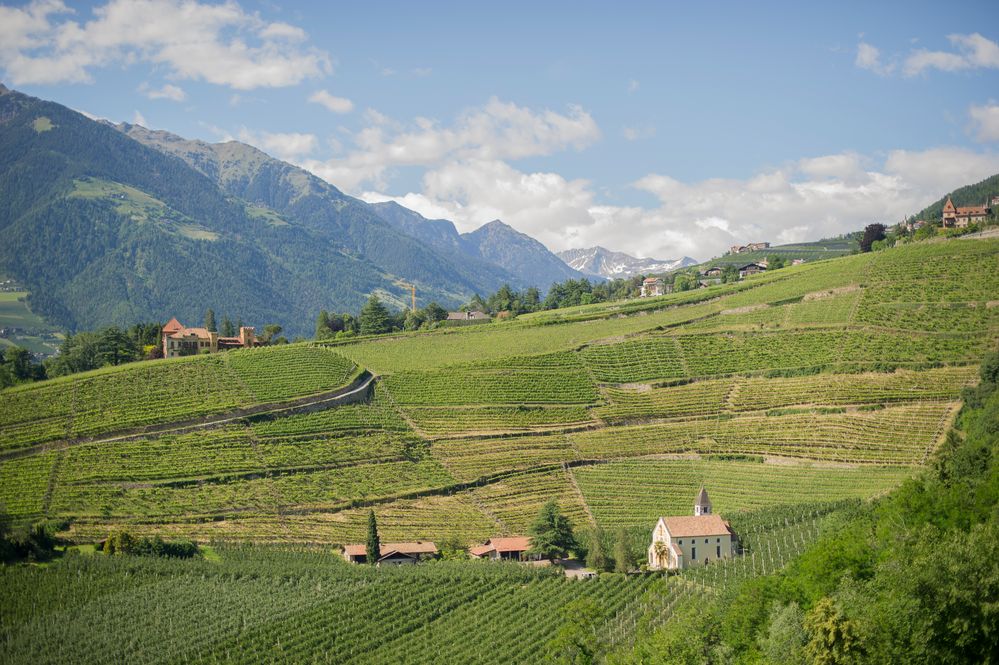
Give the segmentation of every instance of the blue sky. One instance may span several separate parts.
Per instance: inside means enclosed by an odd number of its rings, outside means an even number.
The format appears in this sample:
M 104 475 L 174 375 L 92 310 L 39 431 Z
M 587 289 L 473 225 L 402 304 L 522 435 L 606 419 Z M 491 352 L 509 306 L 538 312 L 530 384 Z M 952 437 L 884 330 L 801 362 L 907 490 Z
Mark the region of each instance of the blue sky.
M 75 3 L 39 2 L 0 5 L 0 63 L 4 84 L 100 117 L 141 124 L 208 141 L 239 139 L 311 170 L 349 193 L 371 200 L 395 199 L 429 216 L 451 218 L 465 231 L 498 217 L 556 249 L 597 244 L 646 256 L 707 258 L 732 244 L 760 240 L 789 243 L 849 231 L 872 221 L 895 221 L 955 187 L 999 173 L 999 10 L 995 3 L 519 3 L 315 3 L 162 1 Z

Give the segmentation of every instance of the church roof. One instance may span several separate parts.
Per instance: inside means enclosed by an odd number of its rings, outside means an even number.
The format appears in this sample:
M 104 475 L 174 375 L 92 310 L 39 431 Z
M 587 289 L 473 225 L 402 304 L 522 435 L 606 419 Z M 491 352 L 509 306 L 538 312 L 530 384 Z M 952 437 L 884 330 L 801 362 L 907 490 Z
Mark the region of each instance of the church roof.
M 705 488 L 701 487 L 694 505 L 701 506 L 706 506 L 710 507 L 712 505 L 709 498 Z
M 954 211 L 955 207 L 952 201 L 950 196 L 949 195 L 943 209 L 945 211 L 951 210 L 949 211 Z
M 718 536 L 730 534 L 729 526 L 720 516 L 713 514 L 693 516 L 663 517 L 662 519 L 671 537 L 687 537 Z

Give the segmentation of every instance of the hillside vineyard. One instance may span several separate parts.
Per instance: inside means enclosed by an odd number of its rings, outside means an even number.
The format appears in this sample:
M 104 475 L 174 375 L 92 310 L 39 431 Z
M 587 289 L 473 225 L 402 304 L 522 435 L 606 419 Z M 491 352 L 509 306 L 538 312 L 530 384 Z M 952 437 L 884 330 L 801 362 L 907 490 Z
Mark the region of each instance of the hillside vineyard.
M 709 483 L 719 512 L 726 514 L 762 506 L 871 497 L 900 483 L 934 451 L 957 411 L 961 389 L 977 381 L 976 364 L 999 337 L 999 242 L 951 240 L 801 265 L 733 284 L 645 300 L 545 312 L 487 326 L 326 345 L 304 344 L 126 366 L 6 390 L 0 403 L 0 500 L 15 519 L 68 518 L 67 537 L 80 542 L 102 538 L 118 527 L 140 534 L 256 542 L 341 544 L 363 540 L 367 509 L 374 508 L 384 538 L 402 540 L 458 539 L 466 544 L 496 535 L 523 533 L 543 502 L 553 498 L 579 524 L 649 528 L 655 515 L 683 508 L 695 487 Z M 366 381 L 364 400 L 355 404 L 328 398 Z
M 493 324 L 322 344 L 304 343 L 126 365 L 8 389 L 0 393 L 0 503 L 16 523 L 53 519 L 79 548 L 46 567 L 0 566 L 0 651 L 8 662 L 284 662 L 385 663 L 545 662 L 583 616 L 603 658 L 625 663 L 694 604 L 718 598 L 784 570 L 838 524 L 864 514 L 867 499 L 883 496 L 922 472 L 947 443 L 965 389 L 979 383 L 981 359 L 999 343 L 999 240 L 948 240 L 808 263 L 733 283 L 659 297 L 540 312 Z M 456 561 L 381 568 L 345 563 L 336 546 L 365 542 L 369 510 L 375 513 L 382 542 L 432 541 L 466 546 L 499 536 L 526 534 L 542 505 L 553 499 L 581 532 L 614 534 L 620 543 L 642 552 L 660 515 L 686 515 L 701 486 L 740 539 L 738 555 L 671 575 L 604 573 L 594 580 L 570 580 L 556 567 Z M 119 532 L 199 541 L 203 555 L 189 560 L 86 554 L 86 547 Z

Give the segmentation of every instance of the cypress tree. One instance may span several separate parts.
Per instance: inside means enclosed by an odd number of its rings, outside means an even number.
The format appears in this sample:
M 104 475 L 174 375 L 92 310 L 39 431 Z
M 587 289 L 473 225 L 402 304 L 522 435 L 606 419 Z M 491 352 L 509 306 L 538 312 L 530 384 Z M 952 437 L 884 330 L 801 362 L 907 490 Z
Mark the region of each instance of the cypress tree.
M 225 337 L 234 337 L 237 333 L 232 322 L 227 315 L 223 317 L 221 328 L 221 335 Z
M 377 527 L 377 523 L 375 514 L 372 508 L 369 513 L 368 520 L 368 533 L 366 547 L 366 559 L 368 563 L 375 564 L 380 556 L 380 540 Z
M 217 326 L 215 314 L 213 310 L 210 308 L 206 310 L 204 327 L 210 332 L 217 332 Z
M 616 535 L 616 539 L 614 551 L 615 567 L 615 572 L 627 573 L 632 567 L 632 559 L 629 545 L 627 531 L 623 528 L 619 528 Z

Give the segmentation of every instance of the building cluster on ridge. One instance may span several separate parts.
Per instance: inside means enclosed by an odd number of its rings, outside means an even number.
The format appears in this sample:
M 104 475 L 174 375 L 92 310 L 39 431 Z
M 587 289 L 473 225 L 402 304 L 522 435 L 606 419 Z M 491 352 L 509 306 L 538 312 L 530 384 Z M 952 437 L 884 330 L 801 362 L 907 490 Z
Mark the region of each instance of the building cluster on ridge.
M 950 196 L 948 196 L 941 215 L 941 224 L 943 228 L 966 228 L 970 225 L 984 222 L 993 208 L 999 207 L 999 196 L 994 196 L 984 204 L 979 206 L 970 206 L 960 207 L 954 206 Z
M 218 333 L 203 327 L 186 327 L 175 318 L 171 319 L 162 329 L 162 349 L 164 358 L 169 358 L 215 352 L 238 348 L 248 348 L 262 344 L 256 339 L 254 327 L 239 327 L 239 335 L 235 337 L 221 337 Z

